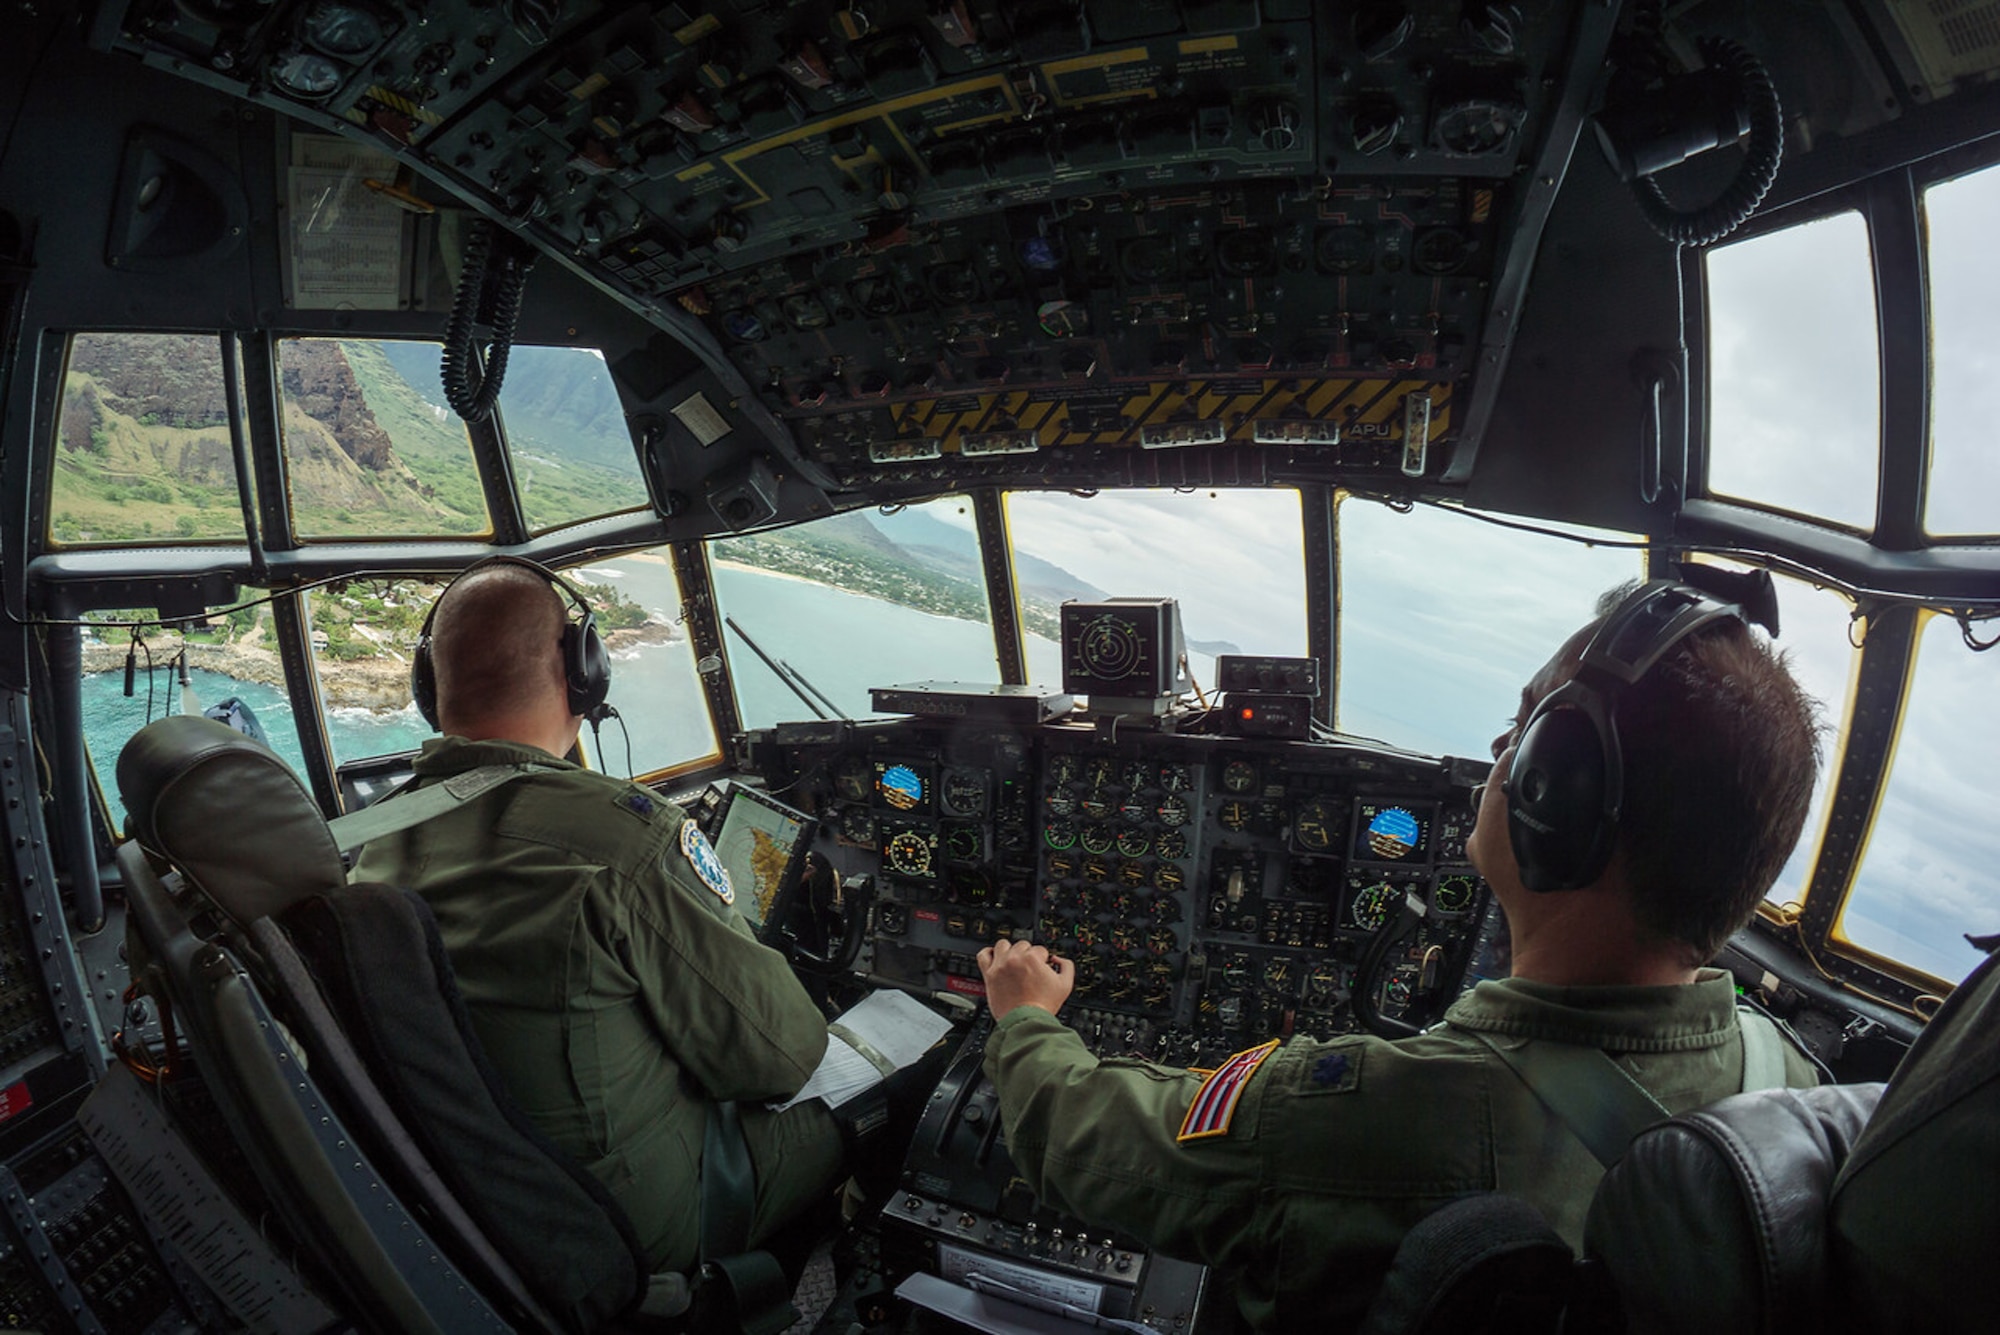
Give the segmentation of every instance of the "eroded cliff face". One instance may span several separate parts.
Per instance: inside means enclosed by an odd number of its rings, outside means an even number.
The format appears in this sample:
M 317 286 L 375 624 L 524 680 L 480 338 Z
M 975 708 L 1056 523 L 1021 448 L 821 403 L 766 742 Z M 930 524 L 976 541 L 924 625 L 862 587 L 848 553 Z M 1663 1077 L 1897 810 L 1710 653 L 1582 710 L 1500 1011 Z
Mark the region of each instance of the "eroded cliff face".
M 290 340 L 282 349 L 282 380 L 287 398 L 304 416 L 322 425 L 341 450 L 360 467 L 377 472 L 392 470 L 398 463 L 390 438 L 377 421 L 338 342 L 319 340 Z

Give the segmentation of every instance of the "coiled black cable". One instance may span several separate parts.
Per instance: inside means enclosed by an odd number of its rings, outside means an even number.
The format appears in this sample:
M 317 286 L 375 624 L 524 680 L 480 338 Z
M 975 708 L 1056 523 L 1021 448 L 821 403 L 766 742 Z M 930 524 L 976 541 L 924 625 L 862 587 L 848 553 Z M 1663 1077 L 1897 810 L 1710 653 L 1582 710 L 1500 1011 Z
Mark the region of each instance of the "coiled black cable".
M 508 237 L 498 237 L 492 224 L 480 219 L 469 228 L 461 274 L 444 340 L 440 375 L 448 404 L 468 423 L 489 417 L 500 392 L 519 314 L 526 275 L 533 262 L 533 252 Z M 484 375 L 480 373 L 475 346 L 477 328 L 483 323 L 491 330 Z
M 1769 71 L 1753 53 L 1729 39 L 1710 36 L 1697 40 L 1697 49 L 1707 64 L 1732 76 L 1742 87 L 1750 115 L 1750 129 L 1743 162 L 1734 178 L 1713 202 L 1695 209 L 1679 210 L 1672 206 L 1653 177 L 1641 177 L 1632 183 L 1641 214 L 1660 236 L 1679 245 L 1704 246 L 1724 238 L 1753 214 L 1774 182 L 1782 159 L 1784 140 L 1782 108 Z

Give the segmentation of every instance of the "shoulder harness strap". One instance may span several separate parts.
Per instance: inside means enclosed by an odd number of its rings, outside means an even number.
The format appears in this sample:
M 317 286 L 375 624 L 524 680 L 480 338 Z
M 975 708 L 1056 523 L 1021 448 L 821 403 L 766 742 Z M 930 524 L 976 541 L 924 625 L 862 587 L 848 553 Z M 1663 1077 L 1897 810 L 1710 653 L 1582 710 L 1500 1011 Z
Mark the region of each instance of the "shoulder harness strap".
M 415 790 L 405 787 L 367 807 L 328 822 L 328 829 L 342 853 L 347 853 L 371 841 L 433 819 L 494 788 L 530 773 L 555 770 L 554 766 L 523 764 L 482 766 Z
M 1640 1131 L 1671 1114 L 1602 1049 L 1554 1042 L 1531 1042 L 1516 1048 L 1503 1047 L 1492 1035 L 1473 1029 L 1474 1034 L 1502 1060 L 1548 1110 L 1557 1116 L 1604 1167 L 1617 1161 Z
M 1784 1088 L 1787 1083 L 1783 1040 L 1771 1020 L 1753 1009 L 1738 1006 L 1738 1015 L 1743 1044 L 1744 1066 L 1741 1088 L 1744 1092 Z

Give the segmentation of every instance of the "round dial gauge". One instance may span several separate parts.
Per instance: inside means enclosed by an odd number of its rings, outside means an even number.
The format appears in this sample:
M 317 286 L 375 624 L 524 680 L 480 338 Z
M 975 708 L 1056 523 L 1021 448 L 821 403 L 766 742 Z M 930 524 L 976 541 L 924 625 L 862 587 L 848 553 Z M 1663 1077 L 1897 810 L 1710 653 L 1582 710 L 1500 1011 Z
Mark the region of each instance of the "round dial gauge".
M 1223 980 L 1233 987 L 1239 987 L 1250 981 L 1251 971 L 1248 958 L 1238 954 L 1231 954 L 1225 961 L 1222 968 Z
M 1091 919 L 1082 919 L 1073 926 L 1073 936 L 1079 947 L 1087 949 L 1096 946 L 1099 941 L 1102 929 L 1096 921 Z
M 1092 883 L 1101 883 L 1109 881 L 1112 875 L 1111 864 L 1102 857 L 1091 857 L 1084 860 L 1081 867 L 1081 878 Z
M 1253 792 L 1258 785 L 1258 773 L 1255 767 L 1246 761 L 1236 760 L 1230 762 L 1223 768 L 1221 782 L 1225 791 L 1239 794 Z
M 1180 901 L 1169 894 L 1155 897 L 1151 904 L 1152 915 L 1158 923 L 1168 924 L 1180 921 L 1182 914 Z
M 1138 898 L 1128 890 L 1121 889 L 1109 893 L 1104 899 L 1104 908 L 1118 918 L 1122 920 L 1132 917 Z
M 872 795 L 874 780 L 872 767 L 865 758 L 855 757 L 844 761 L 836 771 L 833 780 L 836 795 L 844 800 L 858 802 L 868 800 Z
M 977 771 L 961 770 L 948 770 L 943 777 L 940 789 L 940 796 L 945 808 L 956 815 L 979 816 L 985 813 L 987 802 L 985 777 Z
M 1120 779 L 1123 785 L 1134 792 L 1150 787 L 1153 783 L 1153 769 L 1149 764 L 1139 761 L 1126 763 L 1120 770 Z
M 1351 907 L 1351 919 L 1355 925 L 1369 931 L 1379 930 L 1387 920 L 1397 893 L 1392 886 L 1385 882 L 1367 887 L 1357 894 Z
M 1052 790 L 1046 800 L 1046 806 L 1051 816 L 1066 817 L 1075 815 L 1078 810 L 1078 802 L 1074 794 L 1061 790 Z
M 1336 966 L 1326 963 L 1312 965 L 1306 977 L 1308 1003 L 1317 1006 L 1325 1006 L 1333 1003 L 1339 990 L 1339 974 Z
M 960 861 L 976 861 L 983 858 L 985 850 L 984 832 L 977 825 L 953 825 L 945 828 L 944 841 L 949 856 Z
M 1106 787 L 1114 783 L 1116 768 L 1112 759 L 1099 757 L 1087 761 L 1084 768 L 1084 777 L 1087 783 L 1094 788 Z
M 1326 850 L 1334 846 L 1338 838 L 1338 813 L 1336 804 L 1327 798 L 1315 797 L 1303 801 L 1295 812 L 1293 826 L 1295 840 L 1300 849 L 1317 852 Z
M 1147 948 L 1153 955 L 1162 956 L 1169 954 L 1177 948 L 1177 940 L 1172 930 L 1165 927 L 1156 927 L 1147 937 Z
M 1122 885 L 1130 887 L 1139 887 L 1145 885 L 1150 877 L 1145 863 L 1128 860 L 1118 866 L 1116 879 Z
M 1110 946 L 1121 952 L 1129 952 L 1140 948 L 1140 937 L 1137 929 L 1128 923 L 1119 923 L 1112 926 L 1109 936 Z
M 1171 829 L 1176 829 L 1187 824 L 1191 814 L 1188 802 L 1178 795 L 1169 795 L 1160 802 L 1156 808 L 1154 814 L 1159 823 Z
M 1101 854 L 1109 853 L 1114 846 L 1115 838 L 1109 827 L 1099 824 L 1089 824 L 1084 827 L 1080 836 L 1080 841 L 1084 849 L 1090 853 Z
M 1161 765 L 1158 778 L 1158 786 L 1168 792 L 1186 792 L 1192 789 L 1193 783 L 1191 770 L 1186 765 Z
M 1068 925 L 1063 918 L 1054 913 L 1046 913 L 1037 920 L 1037 934 L 1043 944 L 1054 943 L 1066 937 Z
M 874 818 L 864 809 L 848 809 L 840 816 L 840 830 L 843 837 L 854 844 L 874 845 L 876 835 Z
M 1065 785 L 1075 781 L 1080 771 L 1080 763 L 1076 755 L 1062 754 L 1051 758 L 1048 764 L 1047 779 L 1050 786 L 1055 787 Z
M 1432 899 L 1433 907 L 1441 912 L 1456 913 L 1463 912 L 1473 904 L 1476 894 L 1476 884 L 1470 875 L 1455 874 L 1441 877 L 1433 890 Z
M 1076 872 L 1076 859 L 1073 854 L 1065 853 L 1051 853 L 1046 862 L 1047 877 L 1052 880 L 1060 880 L 1072 877 Z
M 1154 842 L 1154 850 L 1160 857 L 1177 859 L 1187 856 L 1187 842 L 1185 836 L 1177 832 L 1168 832 L 1160 835 Z
M 1262 974 L 1262 980 L 1265 987 L 1271 990 L 1283 992 L 1289 990 L 1293 982 L 1292 966 L 1290 961 L 1283 957 L 1275 957 L 1266 962 Z
M 1223 802 L 1217 811 L 1217 820 L 1227 829 L 1240 832 L 1248 827 L 1252 819 L 1253 809 L 1250 803 L 1233 799 Z
M 1150 849 L 1150 840 L 1146 832 L 1141 829 L 1126 827 L 1118 830 L 1116 837 L 1116 844 L 1120 853 L 1129 858 L 1143 857 Z
M 1185 887 L 1184 873 L 1179 867 L 1171 863 L 1161 863 L 1155 871 L 1153 877 L 1153 885 L 1162 892 L 1177 893 Z
M 1147 821 L 1153 817 L 1154 811 L 1152 804 L 1135 792 L 1128 795 L 1119 805 L 1119 814 L 1127 820 L 1136 823 Z
M 1076 844 L 1078 837 L 1077 825 L 1073 820 L 1066 818 L 1057 818 L 1049 821 L 1044 833 L 1044 840 L 1049 848 L 1057 850 L 1067 850 Z
M 904 875 L 915 876 L 930 876 L 932 868 L 930 842 L 921 832 L 903 831 L 891 836 L 885 850 L 885 856 L 892 870 Z
M 1114 804 L 1107 793 L 1102 789 L 1092 789 L 1079 802 L 1084 814 L 1094 820 L 1103 820 L 1111 814 Z

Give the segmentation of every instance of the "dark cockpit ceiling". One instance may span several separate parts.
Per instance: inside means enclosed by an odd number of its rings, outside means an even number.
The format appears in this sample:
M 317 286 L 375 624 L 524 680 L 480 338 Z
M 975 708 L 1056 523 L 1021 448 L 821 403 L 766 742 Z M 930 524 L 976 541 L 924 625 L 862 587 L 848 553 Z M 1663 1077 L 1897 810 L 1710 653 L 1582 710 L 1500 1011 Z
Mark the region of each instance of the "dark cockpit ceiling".
M 1328 482 L 1620 529 L 1785 550 L 1854 582 L 1965 596 L 1983 574 L 1981 553 L 1887 554 L 1889 547 L 1687 498 L 1701 459 L 1699 312 L 1683 309 L 1685 252 L 1656 234 L 1594 140 L 1588 113 L 1660 71 L 1695 66 L 1700 42 L 1726 38 L 1767 66 L 1786 127 L 1783 166 L 1758 220 L 1992 131 L 1996 97 L 1979 79 L 1992 56 L 1919 6 L 1528 3 L 909 3 L 704 6 L 456 2 L 264 4 L 140 0 L 97 7 L 82 50 L 44 19 L 43 49 L 14 45 L 15 86 L 70 109 L 67 124 L 19 127 L 8 188 L 30 217 L 91 219 L 36 238 L 38 266 L 64 275 L 62 324 L 438 332 L 467 219 L 483 215 L 539 249 L 518 336 L 605 349 L 648 462 L 661 534 L 683 538 L 990 482 L 1067 487 Z M 311 309 L 311 222 L 283 205 L 306 130 L 334 131 L 382 153 L 384 184 L 412 206 L 401 241 L 418 255 L 401 290 L 345 292 L 351 312 Z M 1679 202 L 1726 193 L 1748 155 L 1730 147 L 1660 177 Z M 189 184 L 164 225 L 136 198 L 151 152 L 176 163 Z M 97 221 L 109 181 L 126 187 L 104 236 Z

